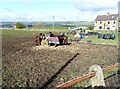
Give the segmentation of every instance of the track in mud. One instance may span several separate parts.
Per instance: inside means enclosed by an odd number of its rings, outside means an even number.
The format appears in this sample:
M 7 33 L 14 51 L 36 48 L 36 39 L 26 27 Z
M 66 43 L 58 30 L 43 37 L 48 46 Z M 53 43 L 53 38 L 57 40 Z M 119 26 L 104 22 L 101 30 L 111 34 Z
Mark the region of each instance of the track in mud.
M 53 86 L 61 82 L 61 78 L 65 81 L 67 81 L 72 78 L 76 76 L 80 76 L 86 73 L 88 73 L 88 69 L 91 65 L 96 64 L 101 65 L 99 66 L 105 67 L 112 64 L 116 63 L 118 58 L 118 48 L 114 46 L 105 46 L 99 45 L 83 44 L 73 43 L 69 45 L 65 45 L 56 47 L 52 46 L 50 47 L 46 45 L 42 45 L 37 47 L 36 48 L 32 38 L 27 37 L 29 38 L 19 38 L 10 40 L 4 39 L 3 38 L 2 45 L 2 55 L 3 73 L 3 87 L 7 86 L 8 87 L 17 87 L 15 86 L 24 87 L 42 87 L 59 69 L 77 53 L 79 53 L 79 55 L 70 62 L 54 80 L 49 86 Z

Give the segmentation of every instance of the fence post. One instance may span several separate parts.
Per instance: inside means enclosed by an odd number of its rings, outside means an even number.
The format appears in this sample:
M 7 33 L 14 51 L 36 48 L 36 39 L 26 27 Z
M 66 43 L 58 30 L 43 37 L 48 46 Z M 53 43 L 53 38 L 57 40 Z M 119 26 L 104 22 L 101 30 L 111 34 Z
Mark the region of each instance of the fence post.
M 105 83 L 103 75 L 102 68 L 98 65 L 94 65 L 90 67 L 89 70 L 90 74 L 91 72 L 95 72 L 96 73 L 94 77 L 93 75 L 92 79 L 91 77 L 90 80 L 92 84 L 92 87 L 99 86 L 97 87 L 101 86 L 105 87 Z

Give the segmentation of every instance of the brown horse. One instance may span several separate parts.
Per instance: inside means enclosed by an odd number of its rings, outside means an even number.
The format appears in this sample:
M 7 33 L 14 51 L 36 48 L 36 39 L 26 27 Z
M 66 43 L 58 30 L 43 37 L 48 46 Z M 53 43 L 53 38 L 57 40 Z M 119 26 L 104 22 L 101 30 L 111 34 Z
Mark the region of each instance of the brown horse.
M 35 41 L 36 45 L 41 45 L 42 40 L 43 38 L 43 34 L 41 33 L 40 32 L 39 36 L 35 36 Z
M 64 35 L 63 38 L 63 43 L 66 44 L 68 43 L 68 36 Z
M 61 44 L 67 44 L 68 42 L 68 36 L 64 35 L 59 35 L 61 36 L 58 36 L 60 43 Z

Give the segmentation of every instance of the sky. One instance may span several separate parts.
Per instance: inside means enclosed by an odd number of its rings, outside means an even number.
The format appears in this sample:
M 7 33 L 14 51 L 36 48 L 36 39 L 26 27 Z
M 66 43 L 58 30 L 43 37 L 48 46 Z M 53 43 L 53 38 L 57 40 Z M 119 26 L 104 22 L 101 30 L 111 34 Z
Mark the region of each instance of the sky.
M 59 1 L 55 0 L 1 0 L 0 3 L 0 21 L 8 22 L 8 21 L 12 22 L 17 21 L 21 22 L 19 21 L 53 21 L 53 15 L 55 21 L 94 21 L 97 15 L 103 15 L 108 13 L 113 14 L 117 14 L 118 12 L 118 1 L 120 0 L 57 0 Z

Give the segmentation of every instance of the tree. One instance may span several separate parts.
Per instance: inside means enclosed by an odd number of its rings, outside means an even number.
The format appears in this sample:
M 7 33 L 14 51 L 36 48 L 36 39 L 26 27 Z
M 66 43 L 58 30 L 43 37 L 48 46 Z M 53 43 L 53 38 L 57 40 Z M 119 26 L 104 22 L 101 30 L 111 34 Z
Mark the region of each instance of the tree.
M 93 30 L 94 28 L 94 26 L 88 26 L 89 31 L 90 30 Z
M 25 25 L 22 23 L 18 22 L 15 24 L 16 28 L 20 29 L 25 28 Z

